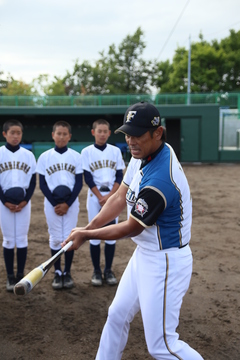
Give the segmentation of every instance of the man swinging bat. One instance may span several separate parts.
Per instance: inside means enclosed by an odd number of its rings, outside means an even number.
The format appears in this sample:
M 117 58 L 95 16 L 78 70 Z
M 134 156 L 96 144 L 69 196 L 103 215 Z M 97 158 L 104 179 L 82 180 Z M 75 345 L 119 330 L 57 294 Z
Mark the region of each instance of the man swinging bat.
M 189 245 L 191 235 L 192 213 L 192 201 L 188 182 L 181 165 L 170 145 L 163 140 L 164 131 L 161 125 L 160 115 L 156 107 L 146 102 L 142 102 L 133 105 L 126 111 L 123 125 L 114 132 L 123 132 L 126 136 L 132 158 L 119 188 L 107 201 L 97 216 L 84 228 L 75 228 L 61 246 L 73 241 L 73 245 L 70 249 L 76 250 L 88 240 L 92 238 L 99 239 L 119 239 L 131 237 L 137 246 L 122 276 L 114 299 L 108 311 L 108 317 L 102 333 L 98 350 L 95 360 L 110 360 L 121 359 L 125 347 L 127 342 L 130 324 L 137 312 L 141 310 L 146 341 L 149 353 L 155 359 L 167 359 L 202 360 L 201 355 L 184 342 L 179 340 L 179 336 L 176 331 L 179 321 L 179 316 L 183 298 L 188 289 L 192 272 L 192 254 Z M 130 215 L 128 220 L 114 225 L 102 227 L 118 216 L 125 207 L 127 201 Z

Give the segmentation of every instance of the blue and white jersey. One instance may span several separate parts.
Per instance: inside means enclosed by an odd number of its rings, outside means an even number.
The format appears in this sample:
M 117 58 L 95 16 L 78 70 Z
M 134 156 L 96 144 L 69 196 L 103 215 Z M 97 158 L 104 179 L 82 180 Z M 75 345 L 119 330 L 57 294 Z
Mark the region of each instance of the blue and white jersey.
M 188 182 L 181 166 L 173 150 L 169 144 L 165 143 L 159 153 L 141 169 L 135 169 L 140 165 L 138 160 L 134 159 L 132 164 L 130 163 L 123 180 L 124 183 L 129 186 L 126 198 L 128 206 L 132 207 L 130 216 L 140 223 L 146 228 L 141 234 L 132 238 L 133 241 L 142 247 L 153 251 L 183 246 L 189 242 L 191 237 L 192 211 L 192 201 Z
M 136 201 L 136 197 L 135 190 L 132 189 L 137 189 L 137 194 L 139 190 L 138 191 L 139 186 L 138 186 L 140 179 L 141 181 L 142 176 L 140 171 L 141 161 L 140 159 L 136 159 L 132 157 L 131 157 L 130 161 L 123 179 L 123 183 L 128 187 L 128 191 L 126 196 L 127 204 L 127 215 L 129 218 L 132 208 Z M 129 186 L 131 183 L 131 187 Z

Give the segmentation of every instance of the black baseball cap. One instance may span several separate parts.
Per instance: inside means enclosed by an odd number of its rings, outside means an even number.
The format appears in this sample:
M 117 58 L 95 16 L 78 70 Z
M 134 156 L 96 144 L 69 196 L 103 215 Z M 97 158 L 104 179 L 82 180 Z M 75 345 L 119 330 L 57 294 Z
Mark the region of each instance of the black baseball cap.
M 116 130 L 115 129 L 115 133 L 121 132 L 127 135 L 139 137 L 151 129 L 156 128 L 161 125 L 160 113 L 157 108 L 153 105 L 149 103 L 145 102 L 139 102 L 129 107 L 125 113 L 124 118 L 123 125 Z

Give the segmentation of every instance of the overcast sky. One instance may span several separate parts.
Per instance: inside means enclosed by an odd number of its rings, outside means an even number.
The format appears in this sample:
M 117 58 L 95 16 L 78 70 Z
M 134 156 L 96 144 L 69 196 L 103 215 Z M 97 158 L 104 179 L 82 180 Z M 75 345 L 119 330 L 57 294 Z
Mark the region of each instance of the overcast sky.
M 0 0 L 0 71 L 3 71 L 5 76 L 9 73 L 15 78 L 28 82 L 42 74 L 61 76 L 65 75 L 67 70 L 71 72 L 76 59 L 79 59 L 80 64 L 83 60 L 94 61 L 99 60 L 99 52 L 103 50 L 107 53 L 109 46 L 115 43 L 117 47 L 128 34 L 133 35 L 139 26 L 143 30 L 146 47 L 142 57 L 149 60 L 157 59 L 161 61 L 172 60 L 174 53 L 178 46 L 189 48 L 189 36 L 192 42 L 197 42 L 201 31 L 205 40 L 210 41 L 214 39 L 220 40 L 230 35 L 229 29 L 240 30 L 240 0 L 122 0 L 118 1 L 110 0 Z

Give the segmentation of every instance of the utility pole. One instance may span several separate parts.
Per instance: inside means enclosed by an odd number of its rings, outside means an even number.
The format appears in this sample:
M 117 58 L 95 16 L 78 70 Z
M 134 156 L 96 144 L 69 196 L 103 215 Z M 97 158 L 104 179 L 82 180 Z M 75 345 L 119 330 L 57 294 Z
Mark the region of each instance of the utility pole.
M 188 92 L 187 100 L 187 104 L 190 105 L 191 101 L 190 101 L 191 85 L 191 36 L 189 36 L 189 45 L 188 62 L 188 83 L 187 94 Z

